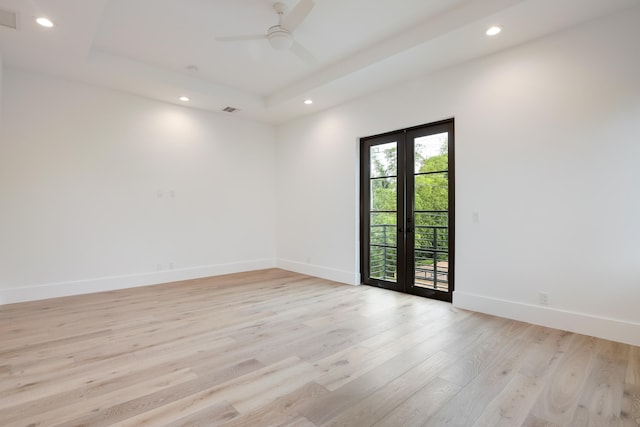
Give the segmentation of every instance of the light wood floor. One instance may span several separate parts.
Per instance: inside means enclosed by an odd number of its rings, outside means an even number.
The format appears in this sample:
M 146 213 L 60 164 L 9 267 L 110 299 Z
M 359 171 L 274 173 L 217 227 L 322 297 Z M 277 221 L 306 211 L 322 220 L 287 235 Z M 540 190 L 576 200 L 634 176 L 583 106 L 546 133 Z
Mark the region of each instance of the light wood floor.
M 29 303 L 0 306 L 0 426 L 22 426 L 423 426 L 640 426 L 640 348 L 456 309 L 448 304 L 365 286 L 351 287 L 276 269 L 193 281 Z

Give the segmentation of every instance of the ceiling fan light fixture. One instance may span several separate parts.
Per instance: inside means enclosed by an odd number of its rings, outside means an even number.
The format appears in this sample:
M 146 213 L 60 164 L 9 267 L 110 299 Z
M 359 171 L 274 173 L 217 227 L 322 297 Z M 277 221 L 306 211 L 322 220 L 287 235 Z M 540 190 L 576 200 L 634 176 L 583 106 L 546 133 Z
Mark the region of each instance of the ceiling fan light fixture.
M 289 32 L 281 29 L 277 29 L 268 33 L 268 38 L 269 42 L 274 49 L 279 50 L 287 50 L 291 48 L 293 44 L 293 38 Z

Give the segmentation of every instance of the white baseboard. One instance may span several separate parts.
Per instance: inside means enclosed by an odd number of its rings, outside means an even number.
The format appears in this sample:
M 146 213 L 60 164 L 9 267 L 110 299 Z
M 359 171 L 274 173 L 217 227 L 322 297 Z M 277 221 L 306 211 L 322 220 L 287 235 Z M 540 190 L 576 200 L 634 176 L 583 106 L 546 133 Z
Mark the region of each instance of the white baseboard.
M 457 307 L 539 325 L 630 344 L 640 346 L 640 324 L 623 320 L 602 317 L 563 310 L 551 307 L 539 306 L 457 291 L 453 292 L 453 305 Z
M 14 303 L 46 299 L 99 292 L 179 281 L 264 269 L 276 267 L 276 259 L 262 259 L 224 264 L 212 265 L 137 274 L 105 277 L 74 281 L 43 284 L 18 288 L 0 289 L 0 305 Z
M 277 267 L 282 269 L 333 281 L 353 285 L 360 285 L 360 275 L 352 272 L 330 268 L 288 260 L 279 259 L 277 262 Z

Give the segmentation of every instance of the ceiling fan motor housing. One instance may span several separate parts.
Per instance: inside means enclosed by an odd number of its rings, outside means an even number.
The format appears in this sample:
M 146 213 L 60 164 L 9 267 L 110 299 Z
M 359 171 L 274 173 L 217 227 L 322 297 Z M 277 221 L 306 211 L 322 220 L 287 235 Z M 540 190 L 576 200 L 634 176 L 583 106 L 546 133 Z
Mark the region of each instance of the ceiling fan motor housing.
M 270 27 L 267 33 L 267 38 L 269 42 L 274 49 L 281 50 L 286 50 L 291 48 L 293 44 L 293 38 L 290 32 L 284 28 L 279 25 L 274 26 Z

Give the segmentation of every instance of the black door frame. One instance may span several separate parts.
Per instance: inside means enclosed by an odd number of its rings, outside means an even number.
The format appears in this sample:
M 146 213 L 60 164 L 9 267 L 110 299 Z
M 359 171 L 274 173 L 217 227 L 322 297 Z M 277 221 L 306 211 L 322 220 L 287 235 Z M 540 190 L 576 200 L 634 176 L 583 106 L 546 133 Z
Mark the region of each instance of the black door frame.
M 455 272 L 455 136 L 454 118 L 362 138 L 360 140 L 360 271 L 362 283 L 387 289 L 424 296 L 430 298 L 451 302 L 455 284 L 454 276 Z M 408 143 L 423 134 L 433 134 L 441 131 L 449 131 L 448 154 L 448 280 L 449 288 L 448 292 L 413 286 L 415 273 L 413 219 L 413 193 L 414 189 L 413 168 L 414 153 L 407 148 L 414 145 Z M 367 204 L 370 203 L 370 152 L 369 147 L 390 142 L 397 142 L 397 222 L 396 226 L 397 262 L 397 282 L 369 278 L 369 266 L 370 212 Z

